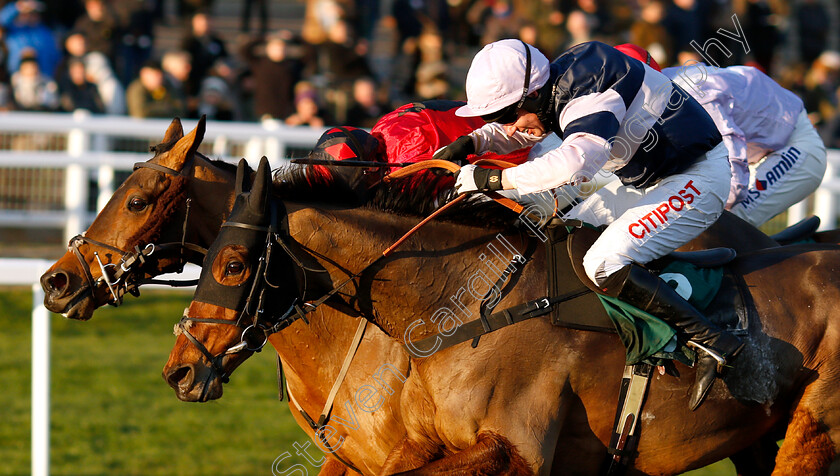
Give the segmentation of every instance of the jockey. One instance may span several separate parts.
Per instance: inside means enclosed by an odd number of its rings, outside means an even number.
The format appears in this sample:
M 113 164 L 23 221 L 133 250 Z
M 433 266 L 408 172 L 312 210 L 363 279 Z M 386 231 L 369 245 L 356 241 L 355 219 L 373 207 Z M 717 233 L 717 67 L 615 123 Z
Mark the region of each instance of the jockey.
M 453 143 L 456 139 L 483 125 L 484 121 L 476 117 L 460 117 L 455 115 L 455 111 L 466 103 L 461 101 L 431 100 L 423 102 L 406 104 L 385 115 L 375 124 L 370 133 L 354 127 L 336 127 L 328 129 L 320 138 L 309 156 L 313 158 L 331 160 L 351 160 L 399 163 L 409 163 L 431 159 L 436 150 Z M 364 169 L 344 168 L 331 168 L 339 173 L 353 190 L 366 189 L 379 178 L 380 174 L 363 174 Z M 523 163 L 527 158 L 529 149 L 523 149 L 501 157 L 495 154 L 485 155 L 480 158 L 497 158 L 516 164 Z M 316 165 L 307 167 L 307 174 L 311 181 L 333 176 L 325 167 Z M 476 155 L 464 154 L 464 164 L 479 159 Z
M 466 164 L 456 176 L 457 193 L 510 189 L 526 194 L 553 189 L 564 184 L 586 182 L 602 169 L 614 172 L 621 180 L 605 186 L 574 207 L 567 215 L 597 226 L 608 225 L 583 258 L 584 271 L 600 290 L 661 318 L 682 332 L 699 353 L 689 405 L 693 411 L 703 402 L 723 365 L 735 358 L 743 346 L 738 338 L 712 324 L 671 287 L 641 266 L 670 252 L 699 235 L 719 217 L 726 201 L 730 174 L 725 148 L 711 118 L 693 98 L 662 74 L 601 42 L 587 42 L 571 48 L 552 63 L 535 48 L 519 40 L 501 40 L 485 46 L 474 58 L 466 79 L 467 104 L 456 112 L 463 117 L 481 117 L 489 124 L 456 141 L 467 144 L 437 153 L 437 158 L 462 159 L 464 152 L 482 153 L 486 151 L 504 153 L 537 143 L 553 132 L 564 139 L 562 145 L 540 157 L 502 172 Z
M 725 68 L 709 67 L 701 62 L 689 66 L 666 68 L 662 72 L 697 100 L 713 119 L 727 148 L 732 176 L 729 195 L 725 208 L 742 219 L 757 227 L 811 194 L 820 184 L 826 169 L 826 149 L 820 137 L 808 118 L 802 100 L 757 69 L 749 66 L 733 66 Z M 634 45 L 624 44 L 615 47 L 628 55 L 644 62 L 651 56 L 643 49 Z

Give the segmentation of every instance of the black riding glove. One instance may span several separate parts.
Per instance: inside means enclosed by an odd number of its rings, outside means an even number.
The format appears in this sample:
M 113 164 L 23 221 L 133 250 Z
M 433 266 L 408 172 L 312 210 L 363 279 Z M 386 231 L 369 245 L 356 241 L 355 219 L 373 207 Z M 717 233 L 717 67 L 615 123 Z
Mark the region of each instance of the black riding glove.
M 465 135 L 460 137 L 447 146 L 441 148 L 433 154 L 433 159 L 446 160 L 463 166 L 463 165 L 467 164 L 466 158 L 470 155 L 475 153 L 475 147 L 472 138 L 469 136 Z

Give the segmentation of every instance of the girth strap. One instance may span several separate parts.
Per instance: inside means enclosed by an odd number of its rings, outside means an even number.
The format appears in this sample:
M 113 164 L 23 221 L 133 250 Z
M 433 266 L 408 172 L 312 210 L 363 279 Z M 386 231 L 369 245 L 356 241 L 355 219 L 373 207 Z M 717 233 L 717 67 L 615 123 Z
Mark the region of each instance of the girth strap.
M 436 349 L 435 352 L 473 339 L 477 337 L 513 324 L 537 317 L 545 315 L 552 311 L 554 305 L 578 297 L 591 291 L 587 289 L 559 297 L 550 298 L 546 297 L 524 303 L 489 315 L 484 323 L 478 319 L 462 324 L 449 336 L 439 333 L 402 346 L 412 357 L 421 358 L 429 355 L 419 355 L 415 352 L 420 349 Z M 490 329 L 485 331 L 485 325 Z

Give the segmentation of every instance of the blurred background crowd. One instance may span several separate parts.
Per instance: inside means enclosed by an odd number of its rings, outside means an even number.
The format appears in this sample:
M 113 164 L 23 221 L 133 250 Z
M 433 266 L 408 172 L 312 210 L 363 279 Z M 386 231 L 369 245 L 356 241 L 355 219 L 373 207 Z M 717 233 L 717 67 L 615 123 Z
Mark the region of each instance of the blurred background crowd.
M 829 0 L 468 0 L 21 0 L 4 2 L 0 14 L 0 110 L 65 111 L 85 109 L 95 114 L 125 114 L 136 117 L 198 117 L 204 113 L 212 120 L 258 121 L 271 118 L 292 125 L 322 126 L 336 124 L 369 127 L 384 114 L 407 102 L 437 98 L 463 99 L 463 81 L 472 56 L 482 45 L 503 38 L 519 38 L 540 48 L 551 60 L 570 46 L 594 39 L 613 44 L 632 42 L 648 49 L 660 65 L 680 65 L 695 59 L 722 65 L 749 64 L 760 68 L 803 98 L 808 112 L 829 147 L 840 147 L 840 53 L 836 52 L 839 3 Z

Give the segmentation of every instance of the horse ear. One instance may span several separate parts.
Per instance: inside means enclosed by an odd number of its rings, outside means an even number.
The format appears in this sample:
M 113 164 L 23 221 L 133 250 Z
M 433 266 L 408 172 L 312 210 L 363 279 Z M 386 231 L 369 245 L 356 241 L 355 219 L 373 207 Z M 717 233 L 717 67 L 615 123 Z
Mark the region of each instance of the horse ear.
M 267 206 L 271 184 L 271 170 L 267 159 L 264 155 L 261 159 L 251 190 L 249 198 L 249 205 L 252 211 L 263 216 Z
M 202 116 L 195 129 L 186 136 L 182 138 L 167 152 L 161 155 L 159 164 L 180 172 L 187 160 L 193 156 L 201 143 L 204 136 L 206 124 L 206 116 Z
M 249 190 L 250 180 L 249 166 L 246 159 L 242 158 L 239 162 L 237 168 L 235 183 L 235 195 L 238 195 Z
M 164 144 L 172 143 L 184 137 L 183 128 L 180 119 L 177 117 L 173 119 L 173 120 L 166 132 L 163 141 Z

